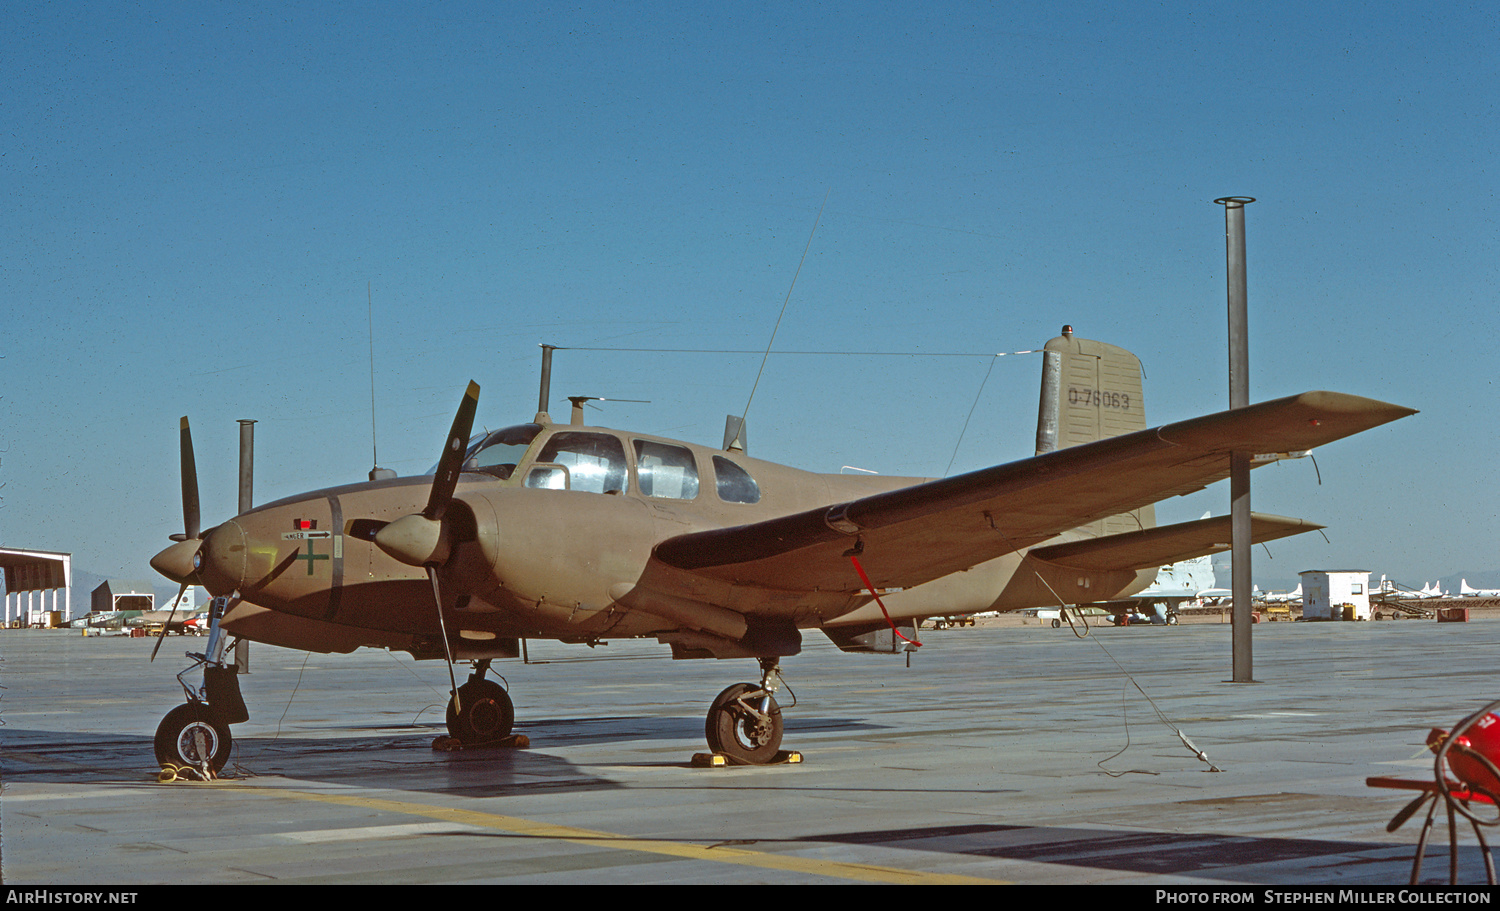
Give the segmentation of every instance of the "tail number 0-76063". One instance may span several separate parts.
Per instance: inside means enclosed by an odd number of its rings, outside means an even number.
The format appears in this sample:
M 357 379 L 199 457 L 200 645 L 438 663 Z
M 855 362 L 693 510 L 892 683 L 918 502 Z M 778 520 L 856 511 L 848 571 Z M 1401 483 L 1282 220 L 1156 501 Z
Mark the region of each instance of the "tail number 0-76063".
M 1116 392 L 1085 387 L 1076 387 L 1070 386 L 1068 392 L 1068 404 L 1076 406 L 1089 406 L 1119 410 L 1128 410 L 1131 406 L 1131 396 L 1127 393 Z

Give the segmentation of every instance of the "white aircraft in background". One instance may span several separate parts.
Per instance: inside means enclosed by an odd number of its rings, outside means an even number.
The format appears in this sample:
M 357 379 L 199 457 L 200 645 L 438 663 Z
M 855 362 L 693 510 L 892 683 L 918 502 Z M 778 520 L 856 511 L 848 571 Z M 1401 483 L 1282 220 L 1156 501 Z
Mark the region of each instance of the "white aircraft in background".
M 1217 582 L 1212 563 L 1212 555 L 1204 555 L 1196 558 L 1183 560 L 1161 567 L 1152 585 L 1127 599 L 1104 602 L 1098 605 L 1110 611 L 1117 626 L 1129 623 L 1147 623 L 1157 625 L 1175 625 L 1178 621 L 1178 612 L 1186 605 L 1195 607 L 1202 606 L 1204 599 L 1228 596 L 1231 591 L 1215 587 Z M 1210 514 L 1205 513 L 1203 520 L 1210 518 Z
M 1181 561 L 1161 567 L 1153 584 L 1127 601 L 1116 601 L 1106 605 L 1114 615 L 1116 626 L 1131 623 L 1147 623 L 1159 625 L 1175 625 L 1178 621 L 1178 611 L 1184 603 L 1199 602 L 1202 592 L 1212 589 L 1216 583 L 1212 567 L 1212 555 L 1205 555 L 1200 557 Z
M 1286 603 L 1301 602 L 1304 598 L 1300 582 L 1293 591 L 1284 593 L 1262 593 L 1261 598 L 1265 603 Z
M 1411 589 L 1400 585 L 1393 580 L 1389 580 L 1383 574 L 1379 582 L 1371 586 L 1370 591 L 1371 596 L 1380 596 L 1387 599 L 1406 600 L 1429 599 L 1446 597 L 1446 593 L 1442 591 L 1438 582 L 1431 583 L 1418 590 Z
M 1461 583 L 1459 593 L 1460 597 L 1500 597 L 1500 589 L 1473 589 L 1468 586 L 1466 579 L 1461 579 Z

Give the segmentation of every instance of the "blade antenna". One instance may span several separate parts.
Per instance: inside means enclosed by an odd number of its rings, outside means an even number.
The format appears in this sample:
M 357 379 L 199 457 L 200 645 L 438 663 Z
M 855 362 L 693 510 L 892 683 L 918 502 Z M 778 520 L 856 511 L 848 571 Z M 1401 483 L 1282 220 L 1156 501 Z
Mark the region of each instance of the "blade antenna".
M 831 187 L 826 193 L 808 240 L 779 314 L 765 352 L 744 411 L 741 417 L 742 427 L 748 414 L 748 411 L 773 345 L 775 337 L 790 300 L 792 293 L 819 224 L 828 198 L 831 193 Z

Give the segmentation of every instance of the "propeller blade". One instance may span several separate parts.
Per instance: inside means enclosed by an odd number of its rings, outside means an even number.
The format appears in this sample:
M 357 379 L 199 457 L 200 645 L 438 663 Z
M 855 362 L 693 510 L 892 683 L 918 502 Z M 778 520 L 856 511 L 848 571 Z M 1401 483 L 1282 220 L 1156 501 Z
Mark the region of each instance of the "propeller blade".
M 455 489 L 475 417 L 480 386 L 471 380 L 456 414 L 442 455 L 438 464 L 428 503 L 422 515 L 431 520 L 441 520 Z
M 157 638 L 157 641 L 153 649 L 148 663 L 153 662 L 160 647 L 169 629 L 171 621 L 174 619 L 176 609 L 188 587 L 189 583 L 184 581 L 175 599 L 167 621 L 163 626 Z
M 198 483 L 188 417 L 183 416 L 180 423 L 181 477 L 185 540 L 200 538 L 200 513 Z
M 426 569 L 432 586 L 439 622 L 452 689 L 455 711 L 462 712 L 454 668 L 454 663 L 443 613 L 437 570 L 436 566 L 428 565 Z

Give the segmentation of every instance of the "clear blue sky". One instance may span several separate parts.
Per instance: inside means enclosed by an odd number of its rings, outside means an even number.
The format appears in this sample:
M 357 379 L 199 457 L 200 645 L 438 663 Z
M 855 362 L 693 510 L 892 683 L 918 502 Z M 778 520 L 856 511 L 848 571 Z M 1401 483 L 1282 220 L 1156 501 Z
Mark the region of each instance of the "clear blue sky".
M 1034 355 L 998 359 L 959 447 L 959 434 L 995 352 L 1038 348 L 1063 325 L 1133 350 L 1145 361 L 1148 420 L 1159 424 L 1227 407 L 1223 195 L 1247 195 L 1252 400 L 1326 388 L 1394 401 L 1423 413 L 1319 452 L 1320 486 L 1308 461 L 1257 471 L 1254 508 L 1324 522 L 1330 530 L 1257 548 L 1255 581 L 1276 588 L 1307 568 L 1367 568 L 1414 585 L 1450 573 L 1500 569 L 1496 397 L 1498 9 L 1492 4 L 901 3 L 631 4 L 419 3 L 177 4 L 10 2 L 0 65 L 0 544 L 72 552 L 81 570 L 153 579 L 146 562 L 181 525 L 176 421 L 192 416 L 207 526 L 233 513 L 238 418 L 257 418 L 257 500 L 363 479 L 372 462 L 368 287 L 372 287 L 379 461 L 407 475 L 430 467 L 467 380 L 481 383 L 480 423 L 493 427 L 530 419 L 535 409 L 539 346 L 764 349 L 825 197 L 827 202 L 776 338 L 776 349 L 976 354 L 976 358 L 773 356 L 749 412 L 751 453 L 808 469 L 934 475 L 1023 458 L 1033 449 L 1039 361 Z M 553 392 L 651 401 L 606 404 L 595 422 L 713 443 L 727 414 L 744 410 L 759 357 L 559 351 Z M 1228 490 L 1218 488 L 1159 508 L 1165 522 L 1227 511 Z

